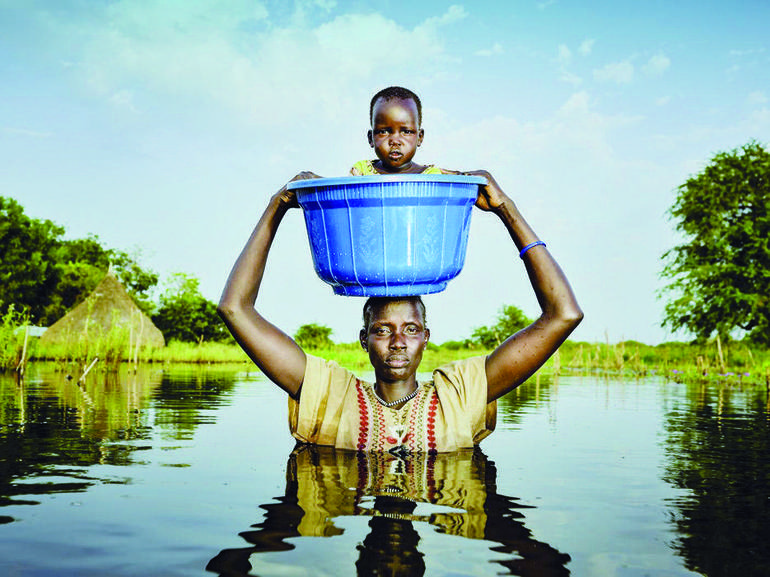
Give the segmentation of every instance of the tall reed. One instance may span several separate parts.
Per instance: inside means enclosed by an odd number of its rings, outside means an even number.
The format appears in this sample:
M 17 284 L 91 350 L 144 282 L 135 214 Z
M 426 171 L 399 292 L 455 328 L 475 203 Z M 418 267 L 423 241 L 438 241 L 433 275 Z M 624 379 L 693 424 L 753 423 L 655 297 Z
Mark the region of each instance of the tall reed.
M 87 317 L 83 329 L 76 334 L 69 334 L 64 339 L 51 343 L 40 344 L 37 348 L 36 358 L 50 360 L 65 364 L 71 364 L 90 365 L 97 358 L 110 368 L 114 370 L 121 361 L 129 360 L 133 354 L 137 362 L 144 353 L 145 349 L 132 342 L 132 330 L 125 324 L 119 322 L 120 316 L 118 311 L 113 311 L 112 320 L 110 328 L 106 329 L 98 323 L 93 322 Z
M 24 361 L 27 360 L 22 358 L 25 350 L 25 341 L 28 342 L 28 316 L 20 311 L 16 311 L 12 304 L 7 310 L 0 320 L 0 370 L 10 370 L 21 369 Z

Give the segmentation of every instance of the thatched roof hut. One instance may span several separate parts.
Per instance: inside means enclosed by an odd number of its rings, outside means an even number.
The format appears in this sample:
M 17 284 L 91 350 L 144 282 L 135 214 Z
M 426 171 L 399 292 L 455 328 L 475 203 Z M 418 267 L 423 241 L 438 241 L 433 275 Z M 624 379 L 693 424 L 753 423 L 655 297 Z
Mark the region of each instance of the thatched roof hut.
M 147 316 L 140 310 L 112 271 L 110 270 L 89 296 L 46 330 L 40 338 L 41 343 L 51 344 L 70 340 L 86 335 L 96 338 L 107 335 L 115 331 L 125 331 L 130 333 L 132 342 L 154 347 L 165 347 L 165 340 L 162 333 Z

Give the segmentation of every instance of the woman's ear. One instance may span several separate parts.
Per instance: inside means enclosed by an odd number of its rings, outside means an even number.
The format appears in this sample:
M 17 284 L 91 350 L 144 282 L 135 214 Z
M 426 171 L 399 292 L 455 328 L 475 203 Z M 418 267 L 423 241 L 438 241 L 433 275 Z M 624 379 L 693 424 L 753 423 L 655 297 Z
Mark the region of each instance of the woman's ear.
M 363 349 L 363 350 L 368 352 L 367 337 L 367 333 L 365 329 L 361 329 L 360 333 L 359 334 L 359 341 Z

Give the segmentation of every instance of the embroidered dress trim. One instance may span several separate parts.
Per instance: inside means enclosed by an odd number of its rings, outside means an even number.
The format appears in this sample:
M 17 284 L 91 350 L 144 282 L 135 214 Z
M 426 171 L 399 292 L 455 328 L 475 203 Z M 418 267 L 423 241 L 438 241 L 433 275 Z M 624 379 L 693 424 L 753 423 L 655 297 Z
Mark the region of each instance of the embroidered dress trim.
M 355 384 L 359 418 L 357 450 L 365 451 L 391 452 L 400 448 L 409 452 L 418 452 L 437 453 L 437 447 L 435 426 L 438 403 L 438 396 L 433 382 L 419 384 L 416 394 L 408 403 L 399 409 L 395 409 L 383 406 L 378 400 L 372 386 L 357 379 Z

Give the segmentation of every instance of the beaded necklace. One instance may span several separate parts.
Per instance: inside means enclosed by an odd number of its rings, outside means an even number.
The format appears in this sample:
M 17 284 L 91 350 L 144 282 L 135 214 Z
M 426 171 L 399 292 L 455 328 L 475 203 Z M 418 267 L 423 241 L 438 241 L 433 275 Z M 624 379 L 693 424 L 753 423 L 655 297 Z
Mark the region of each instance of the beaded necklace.
M 393 401 L 386 401 L 381 398 L 378 394 L 375 387 L 373 387 L 373 391 L 378 401 L 384 406 L 389 408 L 394 406 L 408 401 L 415 397 L 419 390 L 419 386 L 415 386 L 417 387 L 410 393 L 400 398 Z

